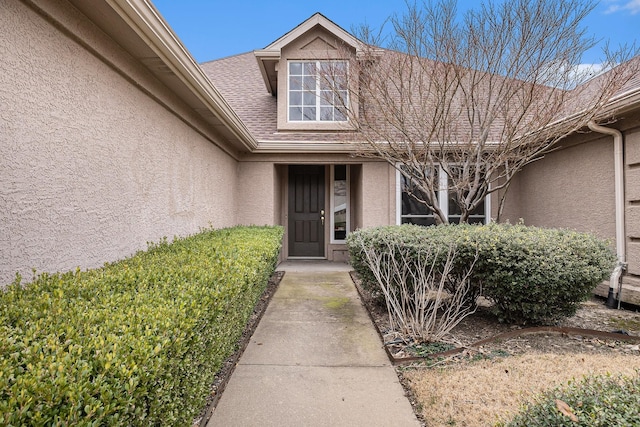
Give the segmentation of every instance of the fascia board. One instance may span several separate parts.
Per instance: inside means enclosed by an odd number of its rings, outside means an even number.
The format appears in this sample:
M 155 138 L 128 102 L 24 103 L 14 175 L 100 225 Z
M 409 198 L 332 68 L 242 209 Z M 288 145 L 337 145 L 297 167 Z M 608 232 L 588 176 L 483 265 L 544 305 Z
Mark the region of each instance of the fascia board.
M 357 151 L 362 151 L 362 145 L 358 143 L 336 143 L 328 142 L 322 143 L 316 142 L 294 141 L 264 141 L 258 143 L 258 146 L 254 152 L 255 154 L 266 153 L 276 154 L 285 153 L 329 154 L 340 153 L 352 154 Z
M 259 69 L 268 92 L 271 94 L 275 94 L 275 91 L 270 82 L 268 76 L 265 63 L 269 61 L 275 62 L 279 61 L 281 55 L 279 50 L 255 50 L 254 54 L 258 63 Z
M 317 25 L 321 26 L 339 39 L 342 40 L 352 47 L 359 51 L 361 42 L 352 35 L 330 20 L 319 13 L 317 13 L 263 49 L 263 51 L 279 51 L 286 46 L 304 34 Z

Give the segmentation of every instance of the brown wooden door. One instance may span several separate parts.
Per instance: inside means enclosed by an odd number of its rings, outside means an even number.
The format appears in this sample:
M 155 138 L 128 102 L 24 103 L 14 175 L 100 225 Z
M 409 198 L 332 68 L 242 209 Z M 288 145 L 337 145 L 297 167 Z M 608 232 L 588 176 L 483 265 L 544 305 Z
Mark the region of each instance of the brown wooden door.
M 290 165 L 289 170 L 288 214 L 289 256 L 296 257 L 324 257 L 324 232 L 325 210 L 324 205 L 325 167 L 316 165 Z

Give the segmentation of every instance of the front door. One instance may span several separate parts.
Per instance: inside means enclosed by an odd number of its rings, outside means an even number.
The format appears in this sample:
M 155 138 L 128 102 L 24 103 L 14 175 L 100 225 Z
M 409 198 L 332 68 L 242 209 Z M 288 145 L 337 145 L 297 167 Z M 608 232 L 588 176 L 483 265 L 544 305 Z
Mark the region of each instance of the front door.
M 290 257 L 324 257 L 324 234 L 325 212 L 324 203 L 325 167 L 316 165 L 290 165 L 289 169 L 288 196 L 288 241 Z

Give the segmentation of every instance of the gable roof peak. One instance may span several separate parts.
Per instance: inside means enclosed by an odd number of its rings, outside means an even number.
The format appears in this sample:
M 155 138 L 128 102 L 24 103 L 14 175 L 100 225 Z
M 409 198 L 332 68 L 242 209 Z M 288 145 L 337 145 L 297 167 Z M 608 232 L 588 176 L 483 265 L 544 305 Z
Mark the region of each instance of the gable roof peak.
M 353 48 L 358 49 L 360 43 L 358 39 L 318 11 L 310 17 L 288 32 L 267 46 L 263 49 L 255 52 L 275 51 L 279 51 L 286 46 L 316 26 L 320 26 Z
M 277 64 L 281 57 L 281 53 L 282 49 L 314 29 L 320 27 L 345 45 L 354 49 L 356 53 L 360 53 L 362 44 L 358 39 L 322 14 L 317 12 L 306 20 L 264 48 L 259 50 L 255 50 L 254 54 L 256 58 L 267 89 L 272 95 L 276 95 L 277 91 Z

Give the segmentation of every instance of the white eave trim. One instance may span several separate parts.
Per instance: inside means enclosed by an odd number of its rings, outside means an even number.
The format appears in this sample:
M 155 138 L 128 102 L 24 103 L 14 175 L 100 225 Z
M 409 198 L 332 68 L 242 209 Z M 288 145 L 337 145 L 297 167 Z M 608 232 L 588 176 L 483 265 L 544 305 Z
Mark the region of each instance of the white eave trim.
M 275 93 L 275 88 L 271 85 L 266 67 L 265 62 L 278 62 L 281 55 L 280 50 L 274 51 L 261 50 L 257 50 L 253 51 L 258 63 L 260 72 L 264 82 L 267 88 L 268 93 L 273 94 Z
M 279 53 L 281 49 L 307 32 L 315 26 L 320 25 L 335 36 L 354 48 L 358 51 L 361 44 L 359 40 L 320 13 L 316 13 L 299 25 L 260 51 L 259 52 L 277 51 Z
M 332 142 L 288 141 L 260 141 L 258 145 L 257 149 L 252 152 L 256 154 L 273 153 L 298 153 L 319 154 L 343 153 L 352 154 L 359 150 L 362 150 L 362 145 L 358 143 L 348 142 Z
M 145 42 L 173 72 L 200 100 L 238 139 L 248 151 L 252 151 L 259 145 L 241 120 L 218 91 L 196 62 L 148 0 L 105 0 Z

